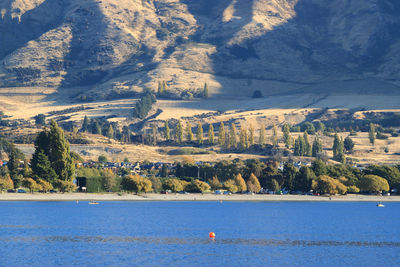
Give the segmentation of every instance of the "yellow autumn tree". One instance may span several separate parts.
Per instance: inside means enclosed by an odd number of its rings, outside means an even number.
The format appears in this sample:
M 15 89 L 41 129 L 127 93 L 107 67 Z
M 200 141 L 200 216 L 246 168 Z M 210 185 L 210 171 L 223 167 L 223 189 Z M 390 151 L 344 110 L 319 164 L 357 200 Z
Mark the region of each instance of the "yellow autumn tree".
M 247 187 L 245 182 L 240 173 L 238 173 L 235 178 L 234 180 L 236 185 L 238 189 L 237 191 L 239 192 L 243 192 L 247 190 Z
M 257 177 L 252 173 L 251 174 L 247 182 L 247 187 L 248 191 L 256 193 L 260 192 L 261 188 L 261 186 Z

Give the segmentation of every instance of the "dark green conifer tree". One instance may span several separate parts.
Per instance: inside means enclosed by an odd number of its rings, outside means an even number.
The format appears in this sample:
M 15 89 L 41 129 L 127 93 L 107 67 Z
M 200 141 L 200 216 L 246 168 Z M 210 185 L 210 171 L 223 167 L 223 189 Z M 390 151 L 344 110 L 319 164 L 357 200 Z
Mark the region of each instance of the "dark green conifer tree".
M 372 145 L 374 145 L 376 137 L 375 128 L 374 124 L 372 123 L 370 123 L 369 128 L 369 140 Z
M 318 136 L 316 136 L 313 143 L 312 148 L 312 155 L 313 157 L 317 157 L 321 152 L 322 154 L 322 144 Z
M 49 138 L 49 142 L 50 152 L 48 156 L 51 163 L 52 167 L 55 171 L 59 179 L 67 181 L 72 181 L 73 175 L 74 177 L 75 167 L 70 154 L 70 150 L 68 141 L 65 138 L 63 130 L 62 130 L 53 119 L 50 124 Z
M 207 99 L 209 95 L 208 88 L 208 87 L 207 83 L 204 84 L 203 93 L 203 97 Z
M 89 130 L 89 120 L 87 116 L 85 115 L 82 125 L 81 130 L 81 132 L 88 132 Z

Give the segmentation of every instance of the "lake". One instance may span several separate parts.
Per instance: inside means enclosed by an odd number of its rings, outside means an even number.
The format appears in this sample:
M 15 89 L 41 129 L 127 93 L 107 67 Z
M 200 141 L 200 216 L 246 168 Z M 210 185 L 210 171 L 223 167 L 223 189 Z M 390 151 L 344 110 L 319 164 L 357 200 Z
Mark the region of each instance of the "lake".
M 400 203 L 385 203 L 385 208 L 378 208 L 375 203 L 346 202 L 196 202 L 102 202 L 98 205 L 89 205 L 85 202 L 0 202 L 0 266 L 202 266 L 385 266 L 400 266 Z M 212 230 L 216 235 L 215 240 L 207 237 Z

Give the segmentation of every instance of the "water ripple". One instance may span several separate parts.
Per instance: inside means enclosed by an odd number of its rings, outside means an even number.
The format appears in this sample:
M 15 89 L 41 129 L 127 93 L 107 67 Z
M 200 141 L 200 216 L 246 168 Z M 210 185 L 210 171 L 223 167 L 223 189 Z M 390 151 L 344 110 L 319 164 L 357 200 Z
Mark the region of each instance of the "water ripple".
M 41 242 L 47 242 L 51 243 L 56 242 L 62 242 L 97 243 L 138 243 L 176 245 L 174 244 L 189 245 L 204 245 L 208 244 L 227 245 L 269 246 L 302 246 L 306 247 L 321 246 L 333 246 L 338 247 L 342 246 L 363 247 L 400 247 L 400 242 L 380 241 L 375 241 L 371 242 L 365 241 L 339 241 L 327 240 L 323 241 L 319 240 L 296 240 L 256 239 L 246 239 L 240 238 L 222 239 L 190 238 L 168 237 L 124 237 L 84 236 L 40 236 L 26 237 L 14 236 L 12 237 L 1 237 L 0 242 L 26 242 L 30 243 Z

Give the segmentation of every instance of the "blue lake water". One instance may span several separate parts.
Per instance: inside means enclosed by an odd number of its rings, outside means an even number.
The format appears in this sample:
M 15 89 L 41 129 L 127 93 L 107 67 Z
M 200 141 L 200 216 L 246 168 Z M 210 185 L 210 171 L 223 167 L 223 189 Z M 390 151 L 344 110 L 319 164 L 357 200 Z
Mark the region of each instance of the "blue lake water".
M 130 202 L 102 202 L 98 205 L 89 205 L 85 202 L 0 202 L 0 266 L 175 266 L 355 266 L 400 266 L 400 203 L 386 203 L 384 208 L 376 208 L 376 203 L 298 202 L 293 203 L 283 202 Z M 217 237 L 213 240 L 208 237 L 210 231 L 214 231 Z

